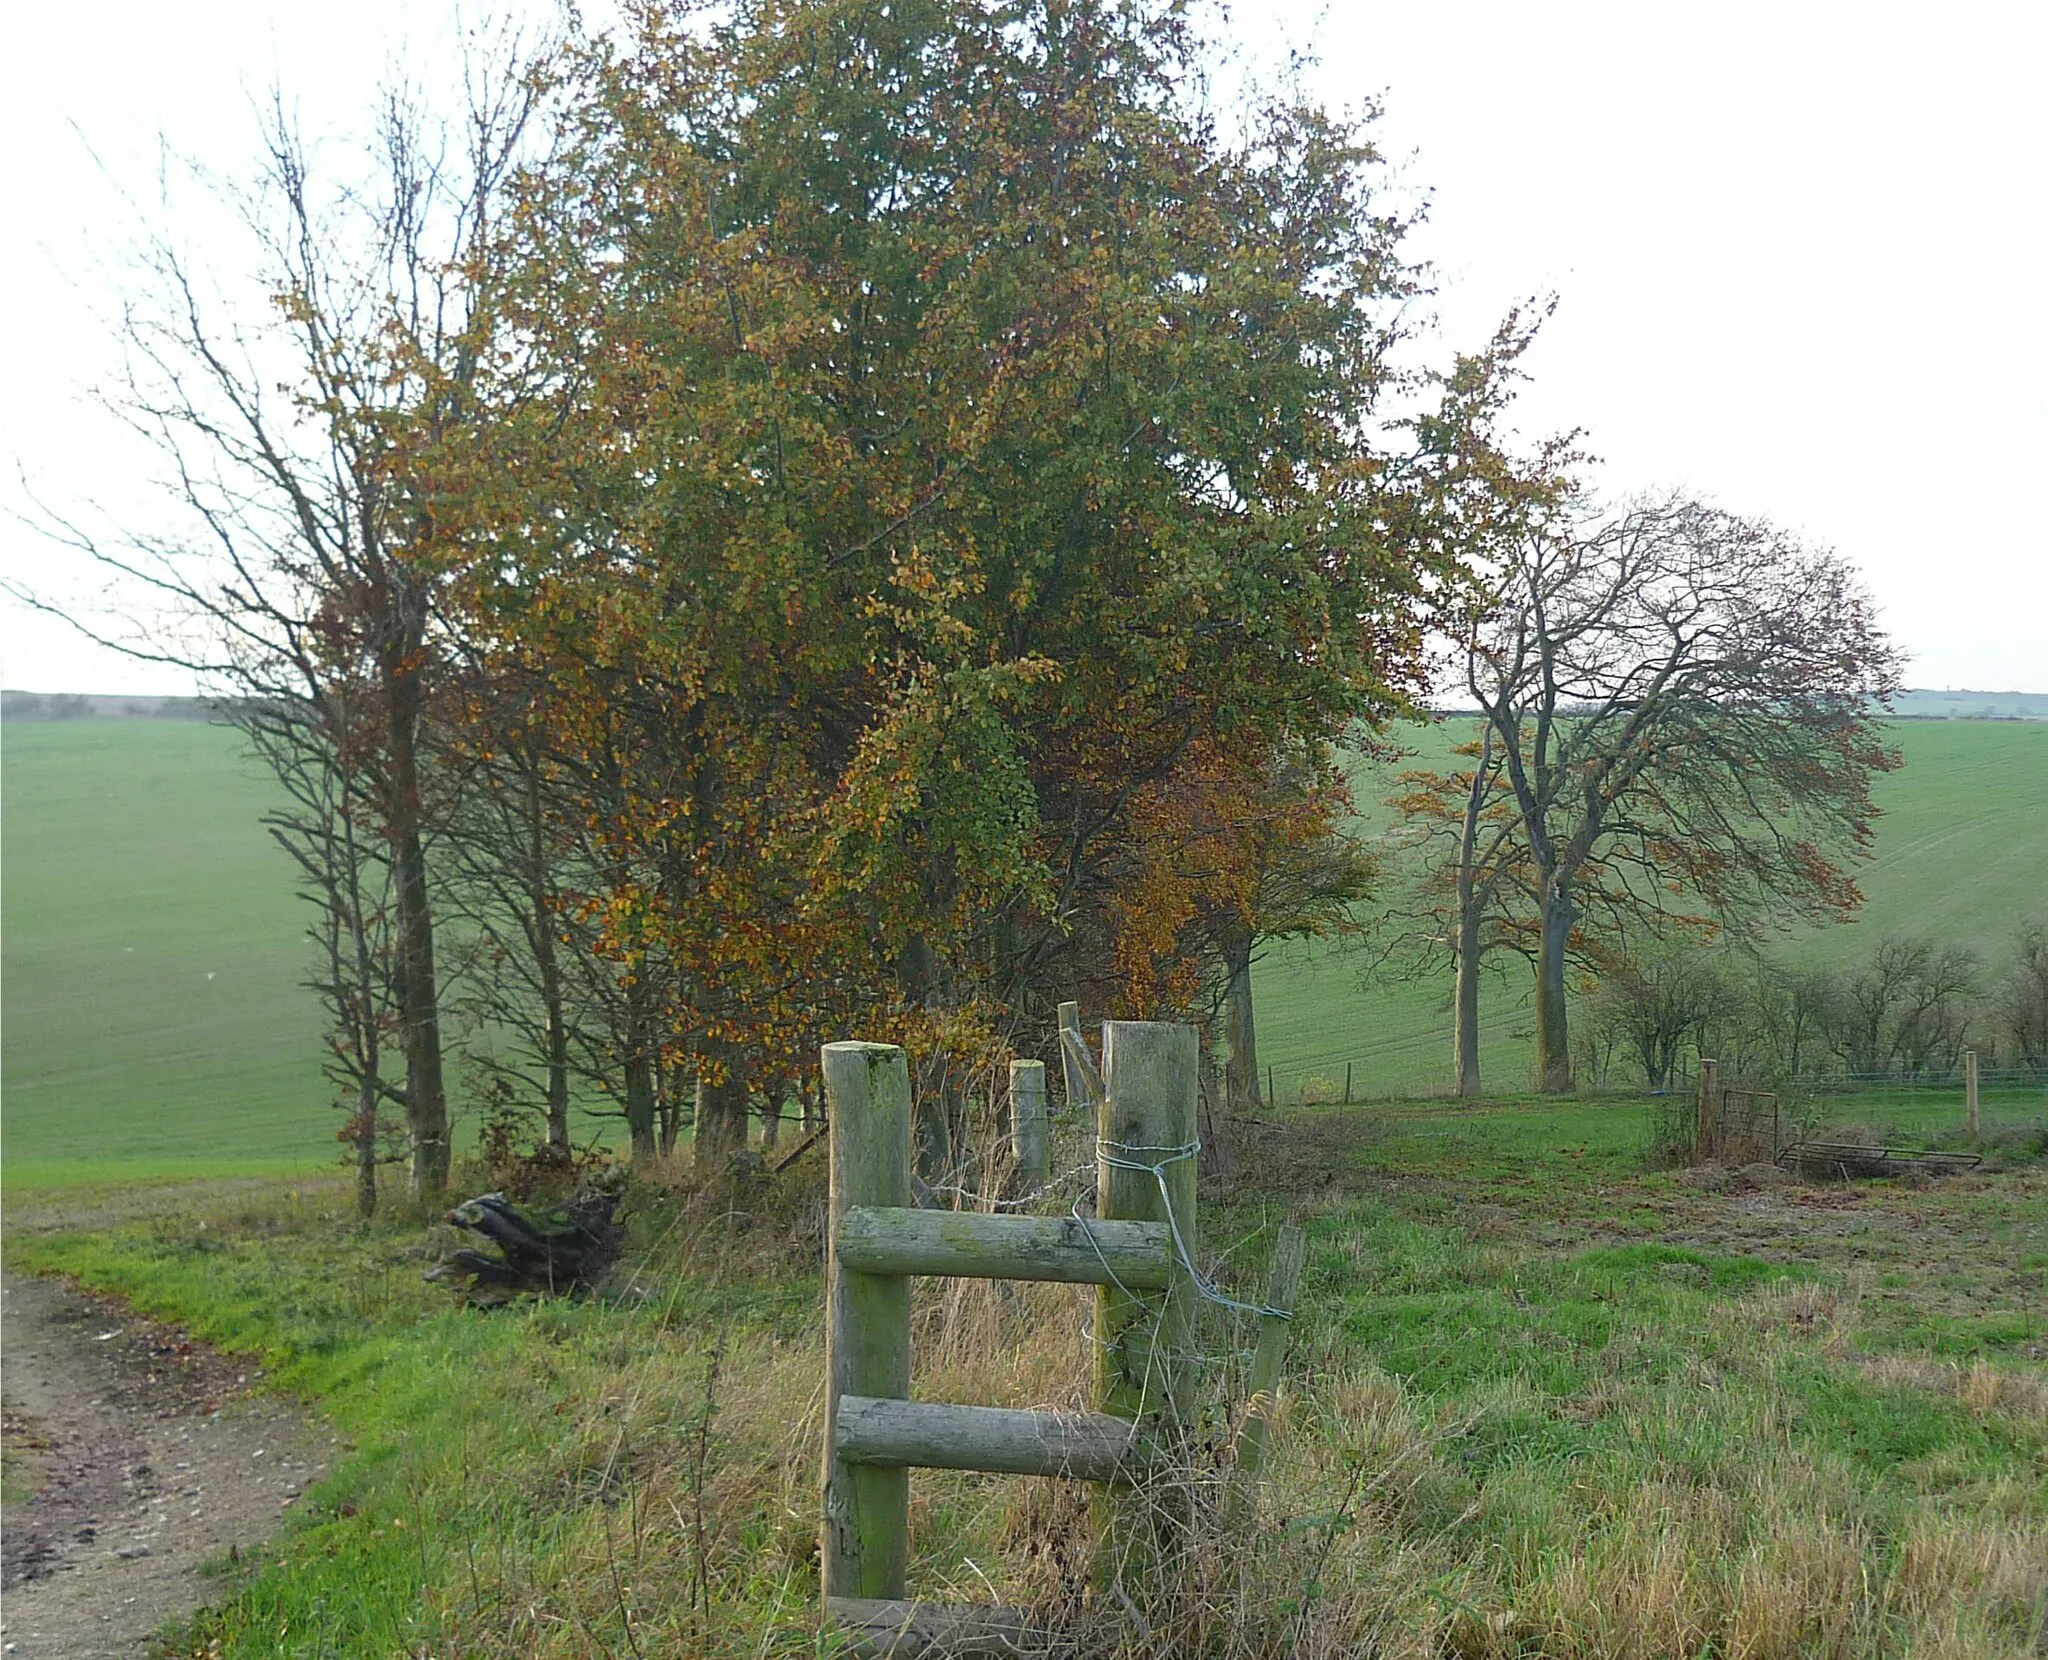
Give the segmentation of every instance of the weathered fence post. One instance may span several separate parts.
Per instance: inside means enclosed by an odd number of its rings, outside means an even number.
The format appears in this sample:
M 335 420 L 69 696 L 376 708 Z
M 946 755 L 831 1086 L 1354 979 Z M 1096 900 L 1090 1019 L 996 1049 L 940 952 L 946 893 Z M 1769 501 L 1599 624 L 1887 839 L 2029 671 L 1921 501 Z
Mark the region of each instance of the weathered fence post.
M 911 1202 L 911 1096 L 906 1056 L 894 1045 L 842 1041 L 824 1045 L 821 1052 L 831 1152 L 827 1274 L 827 1383 L 821 1568 L 826 1596 L 898 1600 L 903 1596 L 906 1572 L 908 1475 L 906 1467 L 848 1462 L 839 1456 L 838 1415 L 841 1395 L 906 1399 L 911 1373 L 909 1280 L 902 1276 L 855 1272 L 842 1265 L 840 1235 L 851 1206 L 908 1206 Z
M 1695 1158 L 1702 1163 L 1714 1155 L 1718 1146 L 1718 1127 L 1717 1060 L 1701 1057 L 1699 1067 L 1695 1136 L 1696 1145 Z
M 1172 1229 L 1168 1285 L 1150 1292 L 1113 1285 L 1099 1286 L 1094 1316 L 1096 1411 L 1117 1418 L 1149 1421 L 1153 1437 L 1170 1453 L 1191 1421 L 1196 1370 L 1191 1345 L 1194 1292 L 1186 1271 L 1195 1251 L 1196 1147 L 1200 1044 L 1194 1027 L 1164 1023 L 1109 1021 L 1103 1024 L 1104 1097 L 1098 1112 L 1098 1218 L 1165 1223 Z M 1102 1570 L 1109 1577 L 1152 1554 L 1144 1535 L 1163 1516 L 1157 1495 L 1108 1487 L 1097 1498 Z
M 1352 1104 L 1352 1080 L 1353 1062 L 1347 1061 L 1346 1066 L 1344 1092 L 1344 1105 Z
M 1262 1314 L 1250 1379 L 1250 1396 L 1237 1441 L 1228 1514 L 1233 1523 L 1241 1522 L 1248 1509 L 1253 1485 L 1260 1473 L 1291 1328 L 1291 1320 L 1303 1259 L 1303 1236 L 1299 1228 L 1288 1223 L 1278 1230 L 1266 1297 L 1267 1312 Z
M 1058 1024 L 1067 1106 L 1070 1111 L 1077 1111 L 1087 1104 L 1099 1104 L 1102 1094 L 1101 1076 L 1082 1033 L 1077 1002 L 1065 1002 L 1059 1005 Z
M 1976 1146 L 1979 1140 L 1980 1129 L 1979 1077 L 1977 1052 L 1972 1049 L 1964 1052 L 1965 1086 L 1968 1134 L 1972 1147 Z
M 1050 1182 L 1050 1153 L 1047 1126 L 1046 1066 L 1038 1060 L 1012 1060 L 1009 1070 L 1013 1152 L 1025 1190 L 1033 1193 Z

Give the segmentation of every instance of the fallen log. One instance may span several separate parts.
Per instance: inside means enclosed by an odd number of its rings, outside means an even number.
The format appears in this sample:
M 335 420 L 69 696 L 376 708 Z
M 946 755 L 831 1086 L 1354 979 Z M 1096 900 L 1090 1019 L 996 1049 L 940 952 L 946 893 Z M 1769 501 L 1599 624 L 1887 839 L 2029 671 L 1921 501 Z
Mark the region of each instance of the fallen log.
M 449 1210 L 445 1220 L 497 1248 L 496 1257 L 471 1248 L 454 1250 L 434 1272 L 434 1277 L 466 1282 L 472 1302 L 500 1303 L 517 1294 L 558 1295 L 587 1287 L 618 1259 L 624 1229 L 612 1219 L 620 1196 L 615 1186 L 594 1184 L 583 1188 L 565 1205 L 544 1215 L 528 1215 L 497 1192 L 477 1196 Z

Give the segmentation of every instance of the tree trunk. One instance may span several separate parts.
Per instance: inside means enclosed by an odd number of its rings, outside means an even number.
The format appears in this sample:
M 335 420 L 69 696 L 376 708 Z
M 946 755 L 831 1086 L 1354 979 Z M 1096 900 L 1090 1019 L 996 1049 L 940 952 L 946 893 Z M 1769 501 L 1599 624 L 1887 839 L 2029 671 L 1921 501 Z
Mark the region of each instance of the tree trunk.
M 953 1182 L 953 1089 L 950 1078 L 950 1067 L 942 1060 L 933 1084 L 918 1093 L 915 1110 L 914 1141 L 916 1173 L 927 1186 L 936 1187 Z
M 547 1078 L 547 1144 L 566 1152 L 569 1147 L 569 1047 L 547 872 L 547 852 L 537 762 L 529 751 L 525 767 L 529 876 L 529 902 L 533 909 L 532 944 L 536 962 L 545 1031 Z
M 1468 893 L 1461 893 L 1456 960 L 1454 1031 L 1457 1086 L 1459 1097 L 1472 1098 L 1481 1094 L 1479 1042 L 1480 919 Z
M 1464 1098 L 1477 1097 L 1481 1091 L 1479 1060 L 1479 982 L 1482 912 L 1487 896 L 1481 892 L 1475 867 L 1492 763 L 1493 728 L 1490 723 L 1484 729 L 1463 816 L 1456 886 L 1457 920 L 1454 1039 L 1458 1095 Z M 1492 880 L 1490 876 L 1485 888 L 1490 893 Z
M 1537 1071 L 1540 1091 L 1552 1094 L 1569 1093 L 1573 1086 L 1570 1063 L 1566 992 L 1566 957 L 1572 922 L 1572 903 L 1568 887 L 1553 874 L 1544 880 L 1540 951 L 1537 972 Z
M 359 1085 L 359 1105 L 354 1124 L 354 1140 L 356 1191 L 356 1208 L 359 1218 L 366 1223 L 373 1219 L 377 1204 L 376 1088 L 375 1079 L 365 1076 Z
M 784 1104 L 779 1084 L 771 1087 L 762 1107 L 761 1116 L 762 1127 L 761 1146 L 764 1151 L 774 1149 L 778 1144 Z
M 697 1090 L 695 1138 L 693 1166 L 699 1178 L 719 1175 L 726 1169 L 732 1155 L 746 1145 L 747 1079 L 733 1066 L 724 1081 L 714 1084 L 699 1079 Z
M 428 1198 L 446 1189 L 451 1157 L 448 1114 L 441 1054 L 433 928 L 422 839 L 417 829 L 410 829 L 398 839 L 396 897 L 400 960 L 399 984 L 403 1043 L 407 1072 L 406 1108 L 411 1147 L 410 1187 L 415 1198 Z
M 633 1164 L 640 1165 L 653 1158 L 656 1152 L 655 1115 L 657 1095 L 655 1071 L 655 1045 L 651 1019 L 643 1008 L 638 982 L 627 988 L 627 1053 L 625 1059 L 625 1105 Z
M 1226 1082 L 1230 1100 L 1261 1104 L 1256 1053 L 1255 1022 L 1251 973 L 1253 939 L 1249 930 L 1229 935 L 1223 946 L 1228 978 L 1224 1008 L 1225 1034 L 1228 1051 Z
M 636 1046 L 625 1061 L 625 1109 L 629 1132 L 632 1163 L 642 1165 L 655 1156 L 656 1148 L 655 1125 L 655 1089 L 652 1060 L 645 1048 Z

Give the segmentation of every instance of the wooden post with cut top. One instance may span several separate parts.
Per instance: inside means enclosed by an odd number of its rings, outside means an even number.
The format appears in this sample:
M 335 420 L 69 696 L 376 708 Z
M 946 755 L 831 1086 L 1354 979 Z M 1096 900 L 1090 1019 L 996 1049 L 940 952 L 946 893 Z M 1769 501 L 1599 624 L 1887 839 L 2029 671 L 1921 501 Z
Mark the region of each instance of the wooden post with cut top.
M 901 1275 L 865 1273 L 847 1266 L 839 1240 L 851 1207 L 908 1207 L 911 1203 L 911 1091 L 905 1052 L 895 1045 L 841 1041 L 821 1050 L 831 1154 L 826 1292 L 827 1355 L 821 1572 L 827 1598 L 900 1599 L 904 1594 L 908 1532 L 908 1469 L 901 1465 L 854 1462 L 843 1457 L 838 1420 L 842 1396 L 907 1399 L 911 1373 L 909 1280 Z
M 1103 1026 L 1104 1097 L 1098 1115 L 1098 1216 L 1104 1219 L 1168 1224 L 1171 1253 L 1168 1286 L 1156 1292 L 1109 1284 L 1098 1287 L 1094 1324 L 1095 1410 L 1103 1415 L 1150 1423 L 1153 1443 L 1172 1448 L 1191 1426 L 1196 1366 L 1192 1347 L 1194 1290 L 1186 1270 L 1197 1248 L 1195 1225 L 1199 1042 L 1194 1027 L 1167 1023 L 1108 1021 Z M 1145 1535 L 1159 1511 L 1156 1498 L 1107 1487 L 1095 1496 L 1102 1550 L 1098 1565 L 1111 1580 L 1132 1560 L 1150 1554 Z
M 1038 1060 L 1012 1060 L 1009 1068 L 1012 1144 L 1022 1184 L 1026 1192 L 1035 1192 L 1050 1183 L 1050 1152 L 1047 1122 L 1046 1067 Z
M 1068 1001 L 1058 1005 L 1058 1029 L 1063 1065 L 1063 1075 L 1068 1111 L 1098 1106 L 1102 1095 L 1102 1082 L 1099 1070 L 1091 1056 L 1080 1023 L 1078 1002 Z
M 1964 1052 L 1965 1087 L 1968 1135 L 1971 1144 L 1974 1148 L 1978 1143 L 1980 1135 L 1979 1073 L 1977 1052 L 1972 1049 Z
M 1291 1320 L 1303 1261 L 1304 1239 L 1299 1227 L 1286 1223 L 1278 1231 L 1252 1369 L 1245 1417 L 1237 1436 L 1228 1514 L 1233 1523 L 1241 1523 L 1248 1512 L 1253 1485 L 1260 1474 L 1292 1324 Z
M 1699 1064 L 1698 1089 L 1696 1105 L 1695 1141 L 1695 1160 L 1705 1162 L 1717 1152 L 1719 1139 L 1717 1074 L 1718 1064 L 1717 1060 L 1701 1057 Z

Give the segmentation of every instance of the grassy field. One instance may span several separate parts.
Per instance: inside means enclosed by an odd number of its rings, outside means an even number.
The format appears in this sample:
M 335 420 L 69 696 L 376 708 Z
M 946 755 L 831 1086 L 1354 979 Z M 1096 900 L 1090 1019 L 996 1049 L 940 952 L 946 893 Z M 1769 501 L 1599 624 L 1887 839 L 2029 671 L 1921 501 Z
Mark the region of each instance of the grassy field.
M 1300 1221 L 1310 1242 L 1275 1464 L 1250 1527 L 1213 1522 L 1249 1332 L 1218 1313 L 1200 1333 L 1205 1435 L 1182 1479 L 1197 1522 L 1190 1556 L 1145 1594 L 1147 1625 L 1072 1595 L 1086 1578 L 1087 1500 L 1065 1485 L 924 1472 L 913 1482 L 913 1593 L 955 1601 L 1002 1597 L 1064 1608 L 1090 1652 L 1136 1660 L 1372 1655 L 1388 1660 L 2018 1659 L 2048 1653 L 2048 1167 L 2038 1100 L 1987 1099 L 1990 1170 L 1936 1183 L 1804 1187 L 1768 1168 L 1684 1173 L 1649 1169 L 1653 1107 L 1629 1100 L 1394 1103 L 1277 1112 L 1238 1137 L 1246 1168 L 1204 1187 L 1201 1240 L 1214 1276 L 1242 1294 L 1258 1287 L 1277 1220 Z M 749 1197 L 644 1181 L 630 1192 L 627 1273 L 607 1297 L 477 1313 L 420 1276 L 451 1240 L 415 1216 L 355 1227 L 331 1155 L 299 918 L 284 868 L 254 823 L 266 794 L 217 730 L 141 720 L 10 728 L 6 735 L 6 1137 L 9 1269 L 68 1274 L 262 1361 L 271 1384 L 317 1403 L 345 1453 L 270 1549 L 219 1565 L 217 1606 L 164 1640 L 174 1660 L 421 1654 L 576 1658 L 815 1655 L 819 1161 Z M 2048 726 L 1906 725 L 1865 931 L 1911 924 L 1996 933 L 2048 850 Z M 1087 1293 L 929 1285 L 916 1311 L 920 1398 L 1065 1407 L 1087 1400 Z M 1265 969 L 1265 1040 L 1285 1077 L 1371 1056 L 1360 1093 L 1428 1084 L 1443 1039 L 1434 988 L 1362 989 L 1353 965 L 1305 953 Z M 1825 1130 L 1879 1108 L 1933 1142 L 1957 1137 L 1955 1101 L 1821 1102 Z M 1488 1062 L 1515 1084 L 1515 1012 L 1503 996 Z
M 301 987 L 310 957 L 286 862 L 257 821 L 272 797 L 270 785 L 239 758 L 233 734 L 198 722 L 83 720 L 7 725 L 0 757 L 6 883 L 0 906 L 0 972 L 4 972 L 4 1170 L 9 1187 L 206 1169 L 213 1174 L 317 1168 L 331 1157 L 336 1120 L 319 1069 L 319 1019 L 312 995 Z
M 1249 1528 L 1205 1522 L 1224 1466 L 1202 1451 L 1190 1469 L 1196 1541 L 1137 1629 L 1109 1605 L 1065 1606 L 1089 1653 L 1144 1660 L 1186 1655 L 1743 1660 L 2016 1660 L 2048 1652 L 2048 1175 L 2037 1162 L 1931 1185 L 1798 1186 L 1766 1168 L 1713 1179 L 1644 1171 L 1642 1104 L 1525 1102 L 1278 1113 L 1251 1138 L 1241 1180 L 1204 1188 L 1201 1238 L 1227 1284 L 1256 1287 L 1277 1218 L 1300 1220 L 1310 1243 L 1274 1471 Z M 817 1169 L 732 1222 L 723 1195 L 640 1187 L 633 1196 L 632 1288 L 612 1298 L 476 1314 L 419 1277 L 441 1242 L 414 1223 L 352 1229 L 339 1187 L 197 1200 L 90 1233 L 39 1234 L 30 1215 L 9 1240 L 16 1266 L 69 1273 L 263 1360 L 278 1386 L 318 1399 L 349 1450 L 273 1548 L 222 1570 L 219 1605 L 168 1642 L 179 1660 L 417 1654 L 477 1657 L 788 1656 L 815 1654 L 818 1386 Z M 913 1595 L 1062 1603 L 1087 1546 L 1086 1501 L 1065 1485 L 920 1471 L 912 1480 Z M 1062 1406 L 1086 1399 L 1086 1292 L 927 1285 L 916 1312 L 919 1398 Z M 1205 1421 L 1225 1430 L 1241 1403 L 1241 1329 L 1203 1328 Z
M 1907 764 L 1876 782 L 1875 793 L 1881 811 L 1875 857 L 1860 870 L 1867 903 L 1857 922 L 1786 941 L 1784 951 L 1833 964 L 1853 960 L 1891 932 L 1972 944 L 1995 964 L 2020 917 L 2048 907 L 2048 721 L 1899 721 L 1892 730 Z M 1274 947 L 1254 971 L 1261 1061 L 1273 1065 L 1282 1100 L 1341 1087 L 1348 1062 L 1359 1097 L 1445 1092 L 1452 1082 L 1448 971 L 1406 985 L 1365 980 L 1358 960 L 1311 942 Z M 1491 1090 L 1525 1088 L 1533 1061 L 1533 1019 L 1524 972 L 1489 982 L 1482 1012 L 1482 1074 Z M 1389 817 L 1380 800 L 1393 790 L 1393 768 L 1361 769 L 1353 781 L 1365 833 L 1377 833 Z M 1453 741 L 1450 727 L 1410 729 L 1415 766 L 1442 765 Z
M 9 724 L 0 758 L 5 820 L 4 966 L 4 1179 L 10 1188 L 159 1174 L 312 1171 L 330 1160 L 336 1119 L 317 1066 L 318 1014 L 301 984 L 309 955 L 287 865 L 256 822 L 270 794 L 225 731 L 194 722 L 103 719 Z M 1908 929 L 1999 945 L 2025 895 L 2047 902 L 2039 872 L 2048 868 L 2048 722 L 1913 721 L 1897 728 L 1908 766 L 1879 784 L 1886 816 L 1865 882 L 1871 905 L 1860 923 L 1800 942 L 1797 948 L 1840 960 L 1887 931 Z M 1448 1084 L 1447 983 L 1365 984 L 1356 959 L 1303 945 L 1274 950 L 1257 971 L 1262 1058 L 1273 1065 L 1283 1097 L 1342 1089 L 1347 1061 L 1360 1098 L 1432 1092 Z M 1483 1063 L 1490 1087 L 1512 1091 L 1526 1082 L 1531 1046 L 1525 988 L 1516 978 L 1489 987 Z M 1389 782 L 1362 774 L 1357 790 L 1370 831 Z M 1441 729 L 1414 735 L 1425 755 L 1444 751 Z

